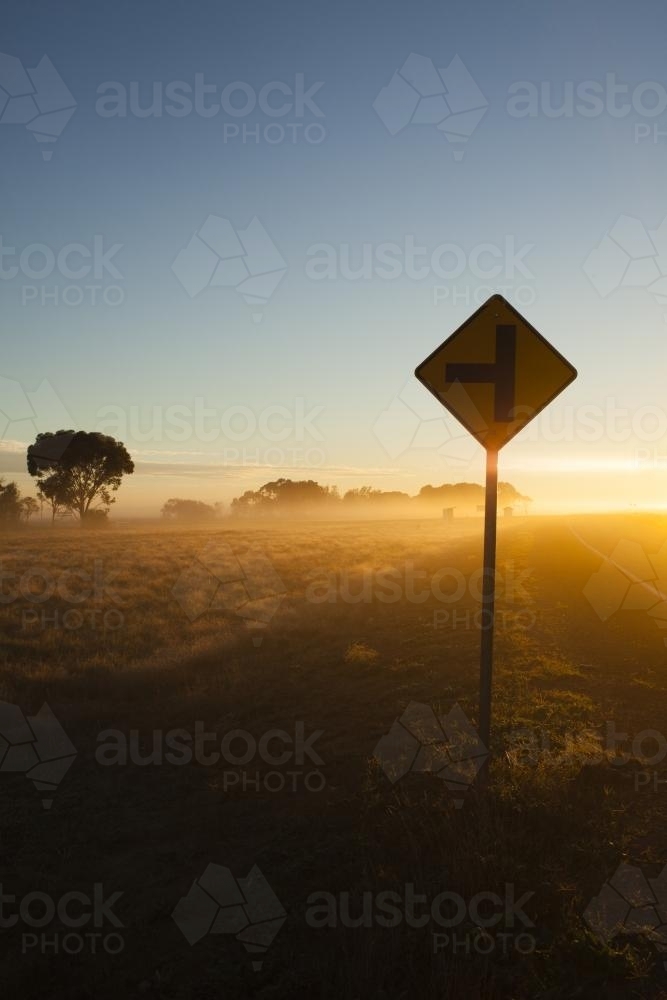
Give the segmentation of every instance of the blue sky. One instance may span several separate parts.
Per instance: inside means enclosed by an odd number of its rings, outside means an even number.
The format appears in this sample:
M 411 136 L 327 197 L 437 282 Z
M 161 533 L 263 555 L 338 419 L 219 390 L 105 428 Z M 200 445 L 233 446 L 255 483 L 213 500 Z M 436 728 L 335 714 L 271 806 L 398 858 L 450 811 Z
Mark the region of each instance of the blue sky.
M 476 308 L 485 292 L 502 286 L 508 297 L 579 370 L 579 379 L 549 410 L 547 419 L 503 451 L 501 471 L 546 511 L 607 503 L 659 505 L 666 489 L 667 413 L 663 387 L 667 306 L 648 288 L 667 265 L 667 244 L 649 235 L 666 217 L 667 109 L 653 111 L 667 89 L 664 49 L 667 16 L 661 4 L 431 2 L 156 3 L 25 3 L 6 13 L 3 52 L 30 70 L 47 54 L 77 106 L 55 143 L 38 143 L 26 124 L 0 120 L 0 164 L 6 204 L 2 219 L 4 348 L 0 376 L 18 382 L 34 412 L 5 411 L 3 467 L 13 474 L 22 467 L 20 445 L 55 418 L 31 395 L 45 379 L 77 427 L 97 430 L 111 406 L 127 432 L 121 435 L 138 463 L 137 475 L 121 491 L 118 511 L 151 513 L 172 494 L 223 500 L 280 474 L 316 478 L 345 488 L 366 482 L 413 491 L 424 483 L 480 477 L 482 455 L 440 418 L 411 376 L 416 365 Z M 207 287 L 190 297 L 171 267 L 210 215 L 226 219 L 238 235 L 256 217 L 286 264 L 281 281 L 263 304 L 248 302 L 235 287 Z M 434 125 L 407 124 L 392 136 L 372 104 L 413 53 L 431 60 L 435 72 L 459 57 L 488 107 L 465 143 L 453 144 Z M 106 251 L 118 243 L 110 271 L 73 280 L 59 270 L 35 279 L 19 263 L 21 251 L 35 243 L 57 253 L 73 243 L 91 251 L 96 237 Z M 405 273 L 405 246 L 411 242 L 427 253 L 448 244 L 447 267 L 463 259 L 460 275 L 382 278 L 377 256 L 388 243 Z M 168 88 L 180 80 L 194 89 L 197 74 L 211 89 L 204 105 L 217 114 L 168 115 Z M 178 440 L 165 429 L 169 407 L 196 408 L 196 398 L 213 412 L 205 433 Z M 575 109 L 553 118 L 549 110 L 588 81 L 597 82 L 602 109 L 590 116 Z M 227 86 L 232 110 L 273 82 L 268 107 L 293 106 L 276 118 L 256 106 L 245 115 L 229 114 L 220 102 Z M 127 115 L 105 117 L 98 103 L 105 84 L 128 95 Z M 535 114 L 519 118 L 507 108 L 513 88 L 528 84 L 535 96 Z M 308 266 L 323 243 L 336 267 L 331 280 L 312 280 Z M 163 99 L 162 113 L 139 117 L 128 105 L 134 82 L 143 108 L 150 107 L 154 86 Z M 583 268 L 590 254 L 613 231 L 595 265 L 606 294 L 601 295 Z M 486 269 L 498 258 L 513 274 L 485 280 L 471 264 L 477 254 Z M 370 272 L 355 281 L 340 274 L 347 255 L 358 269 L 367 244 Z M 292 96 L 300 77 L 314 95 L 301 116 Z M 582 430 L 583 407 L 599 408 L 600 433 Z M 154 440 L 139 440 L 133 415 L 140 408 Z M 508 245 L 520 252 L 528 275 L 508 257 Z M 46 260 L 39 249 L 27 260 L 36 271 Z M 74 270 L 87 262 L 76 249 L 68 259 Z M 620 278 L 624 253 L 635 270 Z M 442 434 L 454 436 L 443 454 Z M 628 90 L 609 95 L 614 82 Z

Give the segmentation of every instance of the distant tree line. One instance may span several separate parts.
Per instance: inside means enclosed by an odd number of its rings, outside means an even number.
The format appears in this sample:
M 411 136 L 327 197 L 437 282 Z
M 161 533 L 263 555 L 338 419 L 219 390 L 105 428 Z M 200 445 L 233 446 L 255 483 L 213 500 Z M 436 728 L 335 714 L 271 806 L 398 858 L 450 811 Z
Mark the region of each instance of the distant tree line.
M 341 494 L 336 486 L 324 486 L 313 480 L 295 481 L 284 477 L 264 484 L 256 490 L 248 490 L 231 502 L 230 515 L 237 517 L 282 517 L 318 515 L 325 516 L 376 516 L 383 513 L 389 516 L 402 515 L 438 515 L 443 508 L 454 508 L 460 515 L 475 513 L 484 502 L 484 487 L 480 484 L 464 482 L 437 486 L 424 485 L 415 497 L 400 491 L 385 491 L 369 486 L 358 487 Z M 220 503 L 211 504 L 192 499 L 170 498 L 162 507 L 161 514 L 165 520 L 173 522 L 202 522 L 211 521 L 222 516 L 224 506 Z M 532 501 L 521 494 L 511 483 L 499 482 L 499 506 L 525 506 Z
M 208 504 L 202 501 L 177 498 L 170 498 L 162 507 L 161 514 L 164 519 L 175 522 L 188 521 L 209 521 L 221 515 L 222 503 Z
M 341 495 L 337 487 L 324 486 L 312 480 L 295 481 L 283 478 L 265 484 L 256 490 L 248 490 L 231 502 L 231 514 L 238 516 L 268 516 L 316 513 L 347 514 L 377 513 L 383 511 L 393 514 L 404 513 L 435 513 L 444 508 L 452 508 L 463 514 L 476 512 L 478 507 L 484 503 L 484 488 L 481 484 L 465 482 L 423 486 L 415 497 L 400 491 L 385 491 L 369 486 L 351 489 Z M 500 482 L 498 486 L 498 500 L 501 507 L 526 506 L 532 499 L 523 495 L 510 483 Z
M 124 475 L 134 472 L 134 464 L 123 443 L 99 432 L 61 430 L 39 434 L 27 450 L 28 473 L 36 479 L 38 499 L 22 496 L 16 483 L 0 481 L 0 525 L 17 525 L 22 520 L 27 521 L 46 505 L 53 523 L 59 517 L 72 516 L 87 525 L 104 524 Z M 281 477 L 231 500 L 231 515 L 241 517 L 324 515 L 367 515 L 432 514 L 444 508 L 453 508 L 460 513 L 475 512 L 484 502 L 484 486 L 466 482 L 423 486 L 415 497 L 400 491 L 385 491 L 366 485 L 341 493 L 336 486 L 324 486 L 311 479 L 297 481 Z M 223 504 L 171 497 L 165 503 L 161 512 L 164 519 L 172 521 L 209 521 L 223 514 Z M 501 506 L 526 505 L 532 501 L 508 482 L 499 482 L 498 499 Z

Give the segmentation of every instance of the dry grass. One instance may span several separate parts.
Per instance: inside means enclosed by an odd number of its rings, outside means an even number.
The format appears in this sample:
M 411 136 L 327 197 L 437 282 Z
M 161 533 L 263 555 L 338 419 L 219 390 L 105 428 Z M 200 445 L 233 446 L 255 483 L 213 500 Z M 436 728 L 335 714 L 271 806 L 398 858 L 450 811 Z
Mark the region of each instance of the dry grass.
M 16 996 L 202 998 L 226 996 L 358 998 L 665 997 L 660 960 L 639 939 L 605 948 L 591 937 L 581 917 L 587 902 L 623 859 L 656 873 L 667 858 L 664 793 L 636 787 L 637 760 L 621 766 L 598 743 L 608 719 L 621 731 L 664 730 L 667 704 L 662 633 L 646 613 L 624 611 L 602 623 L 582 596 L 583 585 L 598 565 L 561 520 L 517 519 L 499 535 L 499 568 L 513 572 L 529 569 L 525 594 L 499 602 L 494 703 L 494 756 L 488 785 L 464 794 L 462 803 L 432 774 L 410 774 L 391 785 L 374 756 L 374 748 L 411 701 L 430 705 L 441 716 L 457 703 L 477 722 L 478 603 L 468 589 L 453 602 L 439 600 L 429 584 L 442 569 L 467 579 L 480 563 L 480 524 L 446 526 L 441 522 L 230 526 L 175 531 L 148 525 L 91 534 L 36 529 L 3 540 L 4 591 L 0 617 L 3 627 L 0 696 L 29 714 L 48 702 L 79 752 L 47 814 L 24 774 L 1 774 L 3 891 L 19 895 L 39 889 L 55 896 L 99 882 L 124 894 L 117 908 L 127 940 L 121 956 L 21 954 L 20 928 L 3 930 L 6 991 Z M 307 899 L 312 892 L 350 892 L 352 912 L 360 912 L 365 891 L 458 892 L 467 900 L 478 892 L 503 892 L 507 882 L 528 893 L 536 949 L 528 954 L 435 953 L 429 927 L 312 929 L 306 921 Z M 254 758 L 251 764 L 104 766 L 95 759 L 102 730 L 136 731 L 138 753 L 150 756 L 156 731 L 193 730 L 197 719 L 220 736 L 240 728 L 258 739 L 270 729 L 317 731 L 325 787 L 268 790 L 263 778 L 281 768 Z M 170 917 L 175 904 L 210 861 L 229 866 L 238 878 L 258 864 L 289 914 L 257 973 L 239 942 L 212 934 L 190 948 Z M 621 537 L 636 537 L 655 552 L 667 531 L 662 519 L 580 519 L 576 528 L 605 552 Z M 284 591 L 278 607 L 263 603 L 269 572 L 256 564 L 256 593 L 229 573 L 229 552 L 240 563 L 261 551 L 277 573 Z M 205 610 L 189 618 L 172 591 L 185 572 L 190 600 L 199 594 Z M 226 581 L 224 594 L 197 567 L 204 552 Z M 471 936 L 476 929 L 468 919 L 457 930 Z M 97 591 L 78 599 L 97 574 Z M 243 788 L 243 771 L 260 784 Z M 55 591 L 41 602 L 44 582 Z
M 348 647 L 344 655 L 344 661 L 347 663 L 370 664 L 378 660 L 379 655 L 378 651 L 372 648 L 368 644 L 361 642 L 355 642 Z

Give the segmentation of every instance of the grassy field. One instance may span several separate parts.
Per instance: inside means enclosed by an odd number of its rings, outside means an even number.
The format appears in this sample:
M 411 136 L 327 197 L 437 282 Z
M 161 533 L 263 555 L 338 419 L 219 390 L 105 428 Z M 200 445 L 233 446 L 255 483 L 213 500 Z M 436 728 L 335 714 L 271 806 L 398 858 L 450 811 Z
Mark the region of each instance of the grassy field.
M 646 901 L 635 883 L 631 924 L 643 932 L 600 939 L 583 914 L 622 862 L 654 879 L 667 861 L 667 715 L 666 630 L 661 629 L 660 559 L 650 562 L 667 538 L 667 517 L 630 515 L 568 518 L 517 518 L 501 523 L 492 745 L 488 780 L 450 788 L 436 772 L 445 758 L 426 716 L 446 717 L 456 704 L 476 726 L 480 624 L 477 571 L 481 561 L 481 521 L 236 525 L 175 531 L 158 525 L 117 527 L 98 533 L 37 528 L 3 538 L 1 699 L 33 718 L 45 701 L 77 752 L 72 764 L 51 789 L 35 787 L 24 769 L 2 766 L 2 939 L 5 993 L 19 997 L 278 998 L 550 998 L 667 997 L 666 957 L 647 933 Z M 427 751 L 415 759 L 409 743 L 380 742 L 412 703 Z M 213 924 L 211 883 L 227 884 L 225 921 Z M 199 748 L 219 758 L 184 760 L 198 728 L 216 736 Z M 106 911 L 86 905 L 98 885 L 105 898 L 122 893 Z M 243 946 L 254 939 L 269 946 L 260 952 Z M 181 752 L 166 737 L 179 729 Z M 240 889 L 248 905 L 243 912 L 234 900 Z M 190 888 L 203 876 L 210 893 Z M 506 900 L 525 898 L 518 912 Z

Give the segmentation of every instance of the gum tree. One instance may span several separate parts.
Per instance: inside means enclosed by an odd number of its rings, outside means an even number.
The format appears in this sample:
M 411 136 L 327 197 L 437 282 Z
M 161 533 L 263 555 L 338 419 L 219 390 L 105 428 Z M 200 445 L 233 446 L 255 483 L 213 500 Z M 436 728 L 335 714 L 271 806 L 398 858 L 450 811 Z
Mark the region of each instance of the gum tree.
M 77 513 L 82 523 L 91 510 L 107 510 L 116 499 L 113 495 L 120 487 L 123 475 L 134 472 L 134 464 L 123 443 L 99 432 L 61 430 L 56 432 L 41 432 L 27 450 L 27 466 L 29 474 L 37 478 L 39 492 L 60 507 Z

